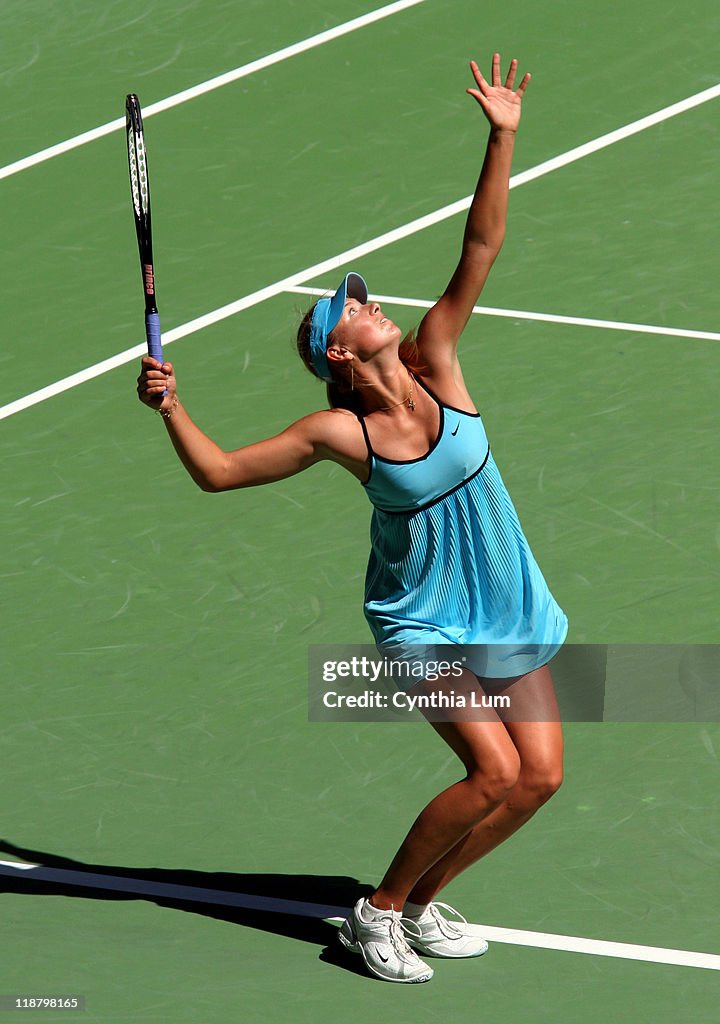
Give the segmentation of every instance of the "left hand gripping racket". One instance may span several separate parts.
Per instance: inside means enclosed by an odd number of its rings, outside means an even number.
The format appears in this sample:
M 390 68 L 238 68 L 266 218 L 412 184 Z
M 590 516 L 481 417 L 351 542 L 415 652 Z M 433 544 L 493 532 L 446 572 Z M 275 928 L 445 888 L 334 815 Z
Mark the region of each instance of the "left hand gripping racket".
M 156 302 L 153 260 L 148 166 L 140 104 L 135 93 L 126 96 L 126 125 L 130 182 L 145 301 L 145 320 L 148 354 L 163 363 L 160 323 Z

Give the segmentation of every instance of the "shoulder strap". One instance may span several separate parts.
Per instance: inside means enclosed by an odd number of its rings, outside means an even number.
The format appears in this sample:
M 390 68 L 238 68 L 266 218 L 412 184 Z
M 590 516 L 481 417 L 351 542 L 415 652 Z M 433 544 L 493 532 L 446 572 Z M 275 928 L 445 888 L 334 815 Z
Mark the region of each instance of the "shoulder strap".
M 369 437 L 367 429 L 364 418 L 361 414 L 357 413 L 356 414 L 362 429 L 368 452 L 368 454 L 371 458 L 374 454 L 372 446 Z
M 445 405 L 423 380 L 415 374 L 413 372 L 412 377 L 429 395 L 436 403 L 439 406 L 443 406 Z

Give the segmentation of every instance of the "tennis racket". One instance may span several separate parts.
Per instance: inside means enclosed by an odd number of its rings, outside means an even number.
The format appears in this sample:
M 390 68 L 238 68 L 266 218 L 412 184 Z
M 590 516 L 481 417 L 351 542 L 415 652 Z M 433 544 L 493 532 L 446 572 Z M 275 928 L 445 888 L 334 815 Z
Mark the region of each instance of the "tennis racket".
M 148 354 L 163 363 L 160 323 L 156 302 L 152 244 L 150 197 L 147 156 L 140 104 L 135 93 L 126 96 L 126 124 L 130 183 L 140 260 L 145 302 L 145 322 Z

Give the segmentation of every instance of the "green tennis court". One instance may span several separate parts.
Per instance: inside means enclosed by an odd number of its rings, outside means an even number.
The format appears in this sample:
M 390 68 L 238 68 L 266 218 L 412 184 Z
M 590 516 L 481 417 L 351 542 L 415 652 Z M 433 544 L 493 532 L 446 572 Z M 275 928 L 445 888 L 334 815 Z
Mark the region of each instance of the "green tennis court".
M 378 238 L 351 261 L 399 324 L 411 326 L 442 291 L 457 259 L 465 214 L 437 213 L 474 190 L 487 126 L 466 90 L 471 56 L 486 67 L 494 48 L 532 71 L 515 158 L 507 241 L 461 344 L 464 372 L 539 564 L 570 621 L 572 644 L 714 644 L 718 642 L 717 187 L 718 75 L 707 54 L 720 25 L 715 3 L 530 4 L 517 8 L 440 0 L 393 5 L 366 23 L 373 0 L 95 4 L 5 1 L 2 49 L 4 338 L 1 383 L 5 629 L 2 714 L 2 944 L 0 996 L 84 995 L 84 1011 L 22 1010 L 32 1020 L 179 1022 L 496 1020 L 517 1024 L 712 1022 L 718 1018 L 718 722 L 567 723 L 565 785 L 522 831 L 452 883 L 442 897 L 500 935 L 482 960 L 438 963 L 430 986 L 378 985 L 334 945 L 337 914 L 374 886 L 421 806 L 458 776 L 457 761 L 426 725 L 308 722 L 307 645 L 370 642 L 361 607 L 370 507 L 355 480 L 327 463 L 276 485 L 216 495 L 200 493 L 174 457 L 161 420 L 136 401 L 137 355 L 100 365 L 145 341 L 122 125 L 76 139 L 123 116 L 125 93 L 137 91 L 145 109 L 172 96 L 178 100 L 147 118 L 159 311 L 180 394 L 195 421 L 225 449 L 268 437 L 325 401 L 293 351 L 294 330 L 315 289 L 330 290 L 350 263 L 341 256 Z M 235 78 L 184 100 L 180 93 L 236 69 Z M 577 154 L 574 149 L 632 124 L 635 128 Z

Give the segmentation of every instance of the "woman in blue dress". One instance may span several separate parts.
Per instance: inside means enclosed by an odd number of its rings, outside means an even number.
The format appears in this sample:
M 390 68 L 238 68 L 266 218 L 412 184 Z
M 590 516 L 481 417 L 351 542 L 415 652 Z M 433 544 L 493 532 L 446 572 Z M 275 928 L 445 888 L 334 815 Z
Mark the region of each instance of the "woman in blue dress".
M 443 295 L 424 317 L 415 337 L 403 340 L 401 330 L 368 295 L 364 280 L 350 272 L 331 298 L 320 299 L 305 316 L 298 333 L 298 349 L 309 370 L 327 383 L 330 408 L 305 416 L 274 437 L 225 453 L 195 425 L 179 399 L 173 366 L 145 357 L 138 383 L 139 398 L 162 414 L 177 454 L 201 489 L 214 492 L 278 481 L 324 460 L 334 460 L 359 479 L 374 506 L 364 611 L 377 645 L 396 657 L 412 659 L 439 650 L 450 661 L 454 652 L 471 652 L 455 689 L 480 692 L 499 682 L 528 712 L 502 717 L 489 707 L 480 716 L 459 714 L 430 722 L 463 763 L 465 776 L 436 796 L 419 814 L 373 895 L 360 899 L 338 933 L 341 944 L 362 955 L 371 974 L 386 981 L 427 982 L 434 972 L 417 954 L 448 958 L 479 956 L 488 944 L 460 914 L 434 898 L 455 877 L 520 828 L 557 789 L 561 782 L 563 743 L 549 660 L 566 639 L 568 619 L 553 597 L 534 558 L 495 463 L 481 418 L 465 386 L 456 347 L 504 239 L 513 146 L 529 74 L 514 88 L 518 63 L 513 59 L 503 84 L 497 52 L 489 83 L 471 61 L 474 86 L 466 91 L 478 102 L 490 125 L 486 154 L 466 224 L 459 263 Z M 439 912 L 441 907 L 458 918 L 455 922 Z

